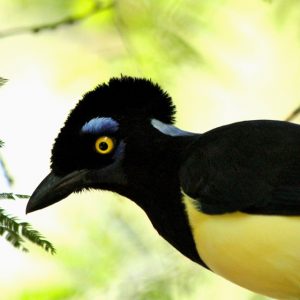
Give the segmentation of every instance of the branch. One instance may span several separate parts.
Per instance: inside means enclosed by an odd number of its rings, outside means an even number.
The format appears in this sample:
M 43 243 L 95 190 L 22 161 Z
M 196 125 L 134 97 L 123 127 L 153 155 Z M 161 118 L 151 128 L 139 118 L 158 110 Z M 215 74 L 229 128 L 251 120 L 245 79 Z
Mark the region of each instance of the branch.
M 291 121 L 297 117 L 300 113 L 300 106 L 296 108 L 286 119 L 286 121 Z
M 22 194 L 6 193 L 0 193 L 0 200 L 13 200 L 22 199 L 26 199 L 31 198 L 29 197 L 31 196 Z
M 99 3 L 95 2 L 95 3 L 92 9 L 84 14 L 79 15 L 75 16 L 68 16 L 60 20 L 54 22 L 50 22 L 50 23 L 31 26 L 13 28 L 2 31 L 0 31 L 0 38 L 3 38 L 22 34 L 33 33 L 33 34 L 48 30 L 54 30 L 60 27 L 69 25 L 73 25 L 82 21 L 86 19 L 99 12 L 101 12 L 111 8 L 114 6 L 113 3 L 103 6 Z
M 13 181 L 12 177 L 10 175 L 2 158 L 0 154 L 0 175 L 2 172 L 5 179 L 6 180 L 8 185 L 12 185 Z M 0 87 L 1 85 L 1 79 L 2 81 L 2 86 L 7 80 L 5 79 L 0 77 Z M 1 139 L 0 142 L 0 149 L 4 144 L 4 143 Z M 1 198 L 1 193 L 0 195 L 0 200 Z

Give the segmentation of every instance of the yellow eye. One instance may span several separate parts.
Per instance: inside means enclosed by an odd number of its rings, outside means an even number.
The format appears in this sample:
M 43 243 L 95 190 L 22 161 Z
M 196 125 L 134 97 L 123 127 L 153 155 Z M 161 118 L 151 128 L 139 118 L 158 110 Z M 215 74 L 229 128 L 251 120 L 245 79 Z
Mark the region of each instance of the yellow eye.
M 113 150 L 115 146 L 114 142 L 112 138 L 106 136 L 102 136 L 97 139 L 95 143 L 95 148 L 98 153 L 103 154 L 108 154 Z

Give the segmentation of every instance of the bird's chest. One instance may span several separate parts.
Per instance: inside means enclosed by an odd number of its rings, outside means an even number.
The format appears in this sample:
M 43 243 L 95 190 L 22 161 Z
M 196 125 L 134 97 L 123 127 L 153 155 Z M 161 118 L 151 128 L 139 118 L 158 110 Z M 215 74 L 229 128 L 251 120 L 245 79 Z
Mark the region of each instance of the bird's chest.
M 291 217 L 250 215 L 242 213 L 234 213 L 219 215 L 207 215 L 198 211 L 193 204 L 191 199 L 185 196 L 184 201 L 188 218 L 193 234 L 194 239 L 199 255 L 212 271 L 237 284 L 258 293 L 264 294 L 279 299 L 300 299 L 300 217 Z

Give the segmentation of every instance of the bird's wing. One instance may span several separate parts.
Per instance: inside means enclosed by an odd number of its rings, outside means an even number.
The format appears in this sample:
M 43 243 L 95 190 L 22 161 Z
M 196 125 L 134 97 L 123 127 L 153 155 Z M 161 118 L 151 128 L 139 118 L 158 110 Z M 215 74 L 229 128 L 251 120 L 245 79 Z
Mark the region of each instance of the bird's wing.
M 198 138 L 188 149 L 189 157 L 183 164 L 180 173 L 181 186 L 184 193 L 193 198 L 201 211 L 210 214 L 219 214 L 229 212 L 240 211 L 257 214 L 290 215 L 300 215 L 300 126 L 286 122 L 272 121 L 250 121 L 237 123 L 219 128 L 206 133 Z

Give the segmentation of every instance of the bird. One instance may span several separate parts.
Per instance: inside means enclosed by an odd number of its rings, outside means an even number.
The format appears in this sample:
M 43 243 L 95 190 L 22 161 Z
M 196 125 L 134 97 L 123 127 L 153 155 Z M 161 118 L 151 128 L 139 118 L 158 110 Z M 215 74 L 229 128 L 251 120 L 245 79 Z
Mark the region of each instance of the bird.
M 27 204 L 26 213 L 42 209 L 63 199 L 72 193 L 91 189 L 112 191 L 130 199 L 143 209 L 157 233 L 187 258 L 218 275 L 236 284 L 256 293 L 279 299 L 300 299 L 300 125 L 285 121 L 269 120 L 256 120 L 242 121 L 218 127 L 202 133 L 195 133 L 183 130 L 175 126 L 176 108 L 170 95 L 151 79 L 121 75 L 99 85 L 84 95 L 70 112 L 53 145 L 51 156 L 50 173 L 36 188 Z

